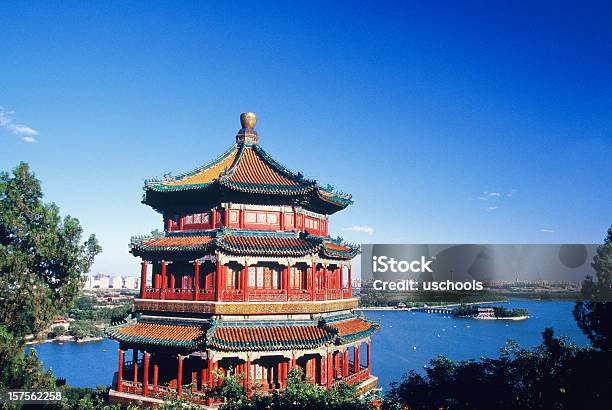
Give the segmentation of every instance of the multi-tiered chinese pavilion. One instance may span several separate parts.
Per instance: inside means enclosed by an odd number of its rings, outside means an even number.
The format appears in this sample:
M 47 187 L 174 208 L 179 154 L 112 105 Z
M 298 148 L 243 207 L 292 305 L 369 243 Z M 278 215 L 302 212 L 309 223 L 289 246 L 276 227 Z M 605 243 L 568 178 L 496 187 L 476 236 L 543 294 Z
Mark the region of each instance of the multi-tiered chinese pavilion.
M 203 404 L 213 403 L 203 392 L 221 381 L 214 374 L 235 372 L 249 388 L 268 390 L 284 388 L 290 368 L 300 368 L 311 383 L 330 386 L 340 382 L 359 384 L 362 392 L 368 391 L 376 385 L 376 378 L 370 375 L 370 338 L 379 326 L 354 314 L 358 301 L 352 296 L 351 261 L 359 249 L 328 236 L 329 216 L 352 203 L 349 196 L 337 193 L 280 165 L 261 148 L 255 127 L 255 114 L 247 113 L 241 116 L 242 127 L 236 137 L 236 143 L 217 159 L 191 172 L 145 183 L 143 202 L 162 214 L 165 229 L 161 233 L 131 239 L 131 254 L 142 259 L 140 298 L 135 300 L 134 314 L 125 321 L 107 329 L 108 335 L 120 343 L 116 380 L 110 394 L 113 401 L 124 402 L 139 400 L 152 404 L 172 388 L 181 396 L 188 388 L 193 399 Z

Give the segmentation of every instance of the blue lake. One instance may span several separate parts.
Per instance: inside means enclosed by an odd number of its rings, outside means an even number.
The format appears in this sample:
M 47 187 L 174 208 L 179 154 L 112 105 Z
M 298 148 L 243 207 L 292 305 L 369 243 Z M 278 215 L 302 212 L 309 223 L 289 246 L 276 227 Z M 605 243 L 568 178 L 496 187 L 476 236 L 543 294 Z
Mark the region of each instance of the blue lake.
M 577 326 L 571 312 L 575 303 L 570 301 L 539 301 L 517 300 L 502 305 L 510 308 L 517 307 L 528 308 L 531 318 L 524 321 L 485 321 L 451 318 L 440 315 L 403 311 L 365 311 L 366 317 L 381 322 L 381 330 L 372 338 L 372 372 L 380 378 L 379 385 L 385 389 L 393 381 L 399 381 L 404 373 L 411 369 L 421 372 L 429 361 L 439 355 L 444 355 L 452 359 L 477 359 L 483 356 L 498 356 L 507 339 L 512 339 L 524 347 L 533 347 L 541 343 L 541 334 L 545 327 L 552 327 L 557 336 L 563 335 L 579 345 L 587 345 L 588 341 Z M 46 343 L 35 347 L 46 368 L 51 368 L 57 377 L 66 378 L 69 385 L 84 387 L 94 387 L 100 384 L 109 386 L 117 366 L 117 343 L 107 339 L 102 341 L 79 344 L 75 343 Z

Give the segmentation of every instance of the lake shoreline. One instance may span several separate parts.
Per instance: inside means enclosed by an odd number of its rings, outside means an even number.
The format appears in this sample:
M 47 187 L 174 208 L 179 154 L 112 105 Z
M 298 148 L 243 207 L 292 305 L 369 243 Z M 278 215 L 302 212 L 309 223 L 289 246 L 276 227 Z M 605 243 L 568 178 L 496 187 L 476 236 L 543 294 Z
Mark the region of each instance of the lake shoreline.
M 60 344 L 65 343 L 86 343 L 100 341 L 104 340 L 105 338 L 101 336 L 97 337 L 88 337 L 77 339 L 72 336 L 60 336 L 51 339 L 39 340 L 32 340 L 25 343 L 25 345 L 30 346 L 38 345 L 48 343 L 56 343 Z
M 494 301 L 478 302 L 458 303 L 454 303 L 441 305 L 437 305 L 417 307 L 411 307 L 399 308 L 395 306 L 384 306 L 376 307 L 378 306 L 366 307 L 359 307 L 354 310 L 369 311 L 412 311 L 416 309 L 421 309 L 425 307 L 436 308 L 444 308 L 457 307 L 463 305 L 481 305 L 503 303 L 507 303 L 509 300 L 496 300 Z

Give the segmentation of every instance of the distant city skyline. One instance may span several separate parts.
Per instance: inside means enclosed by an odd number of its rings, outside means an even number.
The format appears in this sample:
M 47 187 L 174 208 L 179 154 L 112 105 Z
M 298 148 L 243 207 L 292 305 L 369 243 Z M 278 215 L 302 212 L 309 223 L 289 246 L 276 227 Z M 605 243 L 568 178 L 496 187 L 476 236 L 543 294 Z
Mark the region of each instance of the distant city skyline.
M 21 161 L 28 162 L 42 183 L 45 199 L 81 221 L 86 234 L 95 233 L 103 248 L 91 272 L 139 274 L 139 260 L 128 253 L 129 238 L 163 228 L 161 215 L 140 203 L 144 179 L 188 171 L 214 159 L 234 142 L 240 112 L 255 111 L 262 146 L 288 168 L 353 195 L 355 204 L 331 217 L 331 234 L 358 243 L 599 243 L 612 222 L 612 101 L 611 4 L 489 3 L 368 4 L 255 2 L 236 4 L 174 3 L 64 3 L 6 4 L 0 17 L 3 30 L 0 99 L 0 170 L 11 170 Z

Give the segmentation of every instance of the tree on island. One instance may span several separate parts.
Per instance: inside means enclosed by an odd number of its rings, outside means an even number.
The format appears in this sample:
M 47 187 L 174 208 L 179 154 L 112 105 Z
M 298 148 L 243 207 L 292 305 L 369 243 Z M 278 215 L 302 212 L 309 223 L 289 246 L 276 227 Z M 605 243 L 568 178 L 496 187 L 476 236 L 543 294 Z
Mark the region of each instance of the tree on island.
M 65 311 L 72 306 L 82 285 L 82 277 L 90 268 L 95 257 L 101 250 L 94 235 L 82 242 L 83 231 L 78 220 L 69 216 L 62 218 L 56 205 L 52 203 L 44 203 L 40 183 L 31 172 L 27 164 L 21 163 L 11 173 L 0 172 L 0 388 L 48 388 L 54 386 L 54 379 L 50 373 L 44 373 L 35 352 L 25 355 L 23 337 L 28 334 L 40 332 L 50 324 L 55 316 Z

